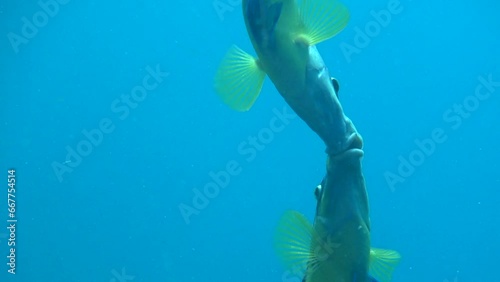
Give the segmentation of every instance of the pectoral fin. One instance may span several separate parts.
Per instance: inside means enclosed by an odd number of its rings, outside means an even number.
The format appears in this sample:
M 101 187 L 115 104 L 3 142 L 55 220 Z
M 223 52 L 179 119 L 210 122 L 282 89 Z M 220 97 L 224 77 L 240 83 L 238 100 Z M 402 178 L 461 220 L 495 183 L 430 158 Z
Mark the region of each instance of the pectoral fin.
M 231 108 L 238 111 L 248 111 L 252 106 L 258 97 L 262 87 L 266 73 L 260 69 L 260 68 L 257 60 L 236 46 L 232 46 L 224 58 L 215 76 L 215 89 L 218 95 L 222 100 L 226 104 Z
M 391 281 L 394 269 L 399 262 L 401 258 L 398 252 L 390 250 L 386 250 L 373 248 L 370 251 L 370 259 L 369 270 L 370 274 L 381 282 L 387 282 Z
M 296 269 L 299 267 L 305 270 L 308 266 L 310 271 L 312 271 L 311 267 L 317 266 L 319 260 L 313 252 L 311 252 L 311 242 L 317 238 L 316 233 L 312 225 L 305 216 L 295 211 L 286 211 L 279 222 L 275 236 L 275 249 L 277 254 L 288 269 Z
M 344 29 L 348 22 L 350 17 L 347 7 L 345 6 L 337 0 L 299 0 L 300 10 L 300 17 L 305 26 L 305 32 L 300 35 L 309 45 L 315 45 L 334 36 Z

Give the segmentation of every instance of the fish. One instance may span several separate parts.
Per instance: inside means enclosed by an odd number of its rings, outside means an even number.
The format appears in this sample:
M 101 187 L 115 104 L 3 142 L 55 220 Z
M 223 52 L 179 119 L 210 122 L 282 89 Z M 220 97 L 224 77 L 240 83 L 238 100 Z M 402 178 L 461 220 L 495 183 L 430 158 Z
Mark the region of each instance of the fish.
M 294 111 L 323 141 L 327 147 L 327 161 L 325 177 L 315 191 L 317 202 L 315 219 L 312 225 L 302 213 L 287 210 L 279 222 L 275 236 L 275 247 L 278 255 L 288 268 L 304 267 L 303 282 L 385 282 L 391 280 L 393 271 L 401 257 L 396 251 L 371 248 L 368 199 L 361 165 L 363 140 L 352 122 L 345 114 L 338 97 L 339 83 L 330 74 L 317 48 L 317 44 L 333 37 L 343 30 L 349 21 L 349 10 L 337 0 L 242 0 L 242 6 L 245 23 L 249 37 L 257 56 L 252 56 L 235 45 L 231 47 L 222 60 L 214 79 L 216 93 L 227 106 L 238 111 L 249 111 L 259 96 L 265 79 L 269 77 L 277 90 Z
M 361 136 L 356 132 L 349 137 L 352 146 L 346 151 L 338 155 L 327 155 L 326 173 L 320 185 L 317 186 L 314 193 L 317 201 L 316 212 L 313 224 L 302 214 L 297 211 L 291 210 L 285 212 L 279 221 L 274 240 L 275 251 L 288 269 L 303 269 L 304 275 L 303 282 L 391 282 L 393 270 L 402 258 L 397 251 L 374 248 L 371 247 L 369 210 L 368 199 L 361 161 L 364 153 L 362 149 L 363 142 Z M 351 121 L 348 126 L 355 128 Z
M 225 104 L 237 111 L 248 111 L 259 97 L 265 78 L 269 77 L 277 90 L 292 109 L 325 143 L 329 153 L 336 154 L 343 152 L 349 147 L 348 138 L 352 133 L 346 125 L 348 121 L 338 99 L 339 82 L 331 76 L 315 44 L 317 44 L 335 36 L 344 29 L 350 18 L 349 10 L 341 3 L 336 0 L 242 0 L 243 15 L 248 34 L 257 56 L 253 57 L 235 45 L 232 46 L 222 60 L 214 79 L 215 91 Z

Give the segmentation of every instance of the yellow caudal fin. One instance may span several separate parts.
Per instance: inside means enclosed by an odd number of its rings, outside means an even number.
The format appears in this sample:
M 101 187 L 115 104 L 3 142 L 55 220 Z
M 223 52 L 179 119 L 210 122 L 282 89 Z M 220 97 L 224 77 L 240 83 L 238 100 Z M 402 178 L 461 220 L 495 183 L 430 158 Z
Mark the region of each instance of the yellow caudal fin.
M 345 28 L 349 20 L 350 16 L 349 12 L 346 6 L 345 6 L 337 0 L 299 0 L 300 14 L 301 19 L 305 26 L 305 33 L 300 35 L 310 45 L 314 45 L 333 37 Z
M 265 73 L 259 68 L 257 60 L 236 46 L 232 46 L 224 58 L 215 76 L 215 88 L 218 95 L 223 101 L 226 104 L 231 108 L 238 111 L 248 111 L 256 100 L 261 90 L 265 77 Z
M 318 259 L 312 251 L 311 253 L 311 242 L 316 239 L 316 233 L 312 225 L 305 216 L 296 211 L 286 211 L 280 220 L 277 229 L 274 246 L 278 256 L 289 270 L 293 270 L 300 269 L 305 272 L 307 266 L 312 267 L 317 267 Z
M 370 260 L 369 271 L 372 276 L 377 279 L 381 282 L 387 282 L 391 281 L 394 269 L 399 262 L 401 258 L 400 254 L 395 251 L 372 248 L 370 252 Z

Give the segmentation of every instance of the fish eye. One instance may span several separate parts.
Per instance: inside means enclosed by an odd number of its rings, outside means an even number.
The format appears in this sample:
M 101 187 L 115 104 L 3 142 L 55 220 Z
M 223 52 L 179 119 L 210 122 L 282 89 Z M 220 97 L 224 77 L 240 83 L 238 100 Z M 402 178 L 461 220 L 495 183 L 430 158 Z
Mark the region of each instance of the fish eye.
M 316 198 L 317 201 L 319 201 L 320 193 L 321 193 L 321 189 L 322 187 L 320 183 L 315 189 L 314 194 Z

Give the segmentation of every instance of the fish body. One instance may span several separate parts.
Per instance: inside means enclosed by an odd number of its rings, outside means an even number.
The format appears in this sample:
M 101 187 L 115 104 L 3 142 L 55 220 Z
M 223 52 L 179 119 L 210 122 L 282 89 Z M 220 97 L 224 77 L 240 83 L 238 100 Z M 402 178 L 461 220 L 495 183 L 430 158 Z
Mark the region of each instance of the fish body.
M 361 162 L 363 156 L 362 139 L 348 118 L 347 127 L 355 133 L 348 138 L 351 145 L 345 152 L 337 155 L 328 155 L 325 177 L 315 191 L 317 202 L 316 213 L 313 224 L 309 223 L 305 216 L 295 211 L 287 211 L 283 216 L 278 225 L 275 241 L 276 251 L 287 267 L 294 268 L 301 265 L 304 270 L 304 282 L 370 282 L 377 281 L 386 282 L 391 280 L 393 270 L 401 258 L 398 253 L 394 251 L 371 248 L 369 210 L 367 192 Z
M 280 94 L 290 106 L 326 144 L 329 152 L 340 153 L 350 146 L 346 142 L 351 132 L 346 132 L 346 119 L 336 93 L 338 83 L 332 79 L 324 62 L 315 45 L 335 35 L 345 27 L 349 18 L 348 9 L 338 2 L 329 0 L 304 1 L 286 0 L 242 0 L 244 20 L 251 41 L 258 58 L 253 58 L 237 47 L 233 47 L 226 56 L 217 74 L 215 83 L 217 92 L 224 102 L 234 109 L 244 111 L 250 108 L 259 95 L 264 78 L 267 74 Z
M 313 226 L 318 240 L 322 242 L 328 242 L 334 247 L 326 252 L 325 259 L 319 263 L 317 269 L 307 272 L 305 281 L 327 281 L 325 277 L 336 277 L 331 281 L 348 282 L 358 281 L 363 282 L 373 281 L 369 275 L 370 245 L 370 226 L 368 200 L 365 188 L 365 183 L 361 168 L 361 159 L 364 152 L 359 148 L 352 148 L 341 154 L 334 156 L 328 155 L 326 174 L 321 185 L 317 187 L 317 208 Z M 357 133 L 351 137 L 358 140 L 352 140 L 353 144 L 361 144 L 361 137 Z

